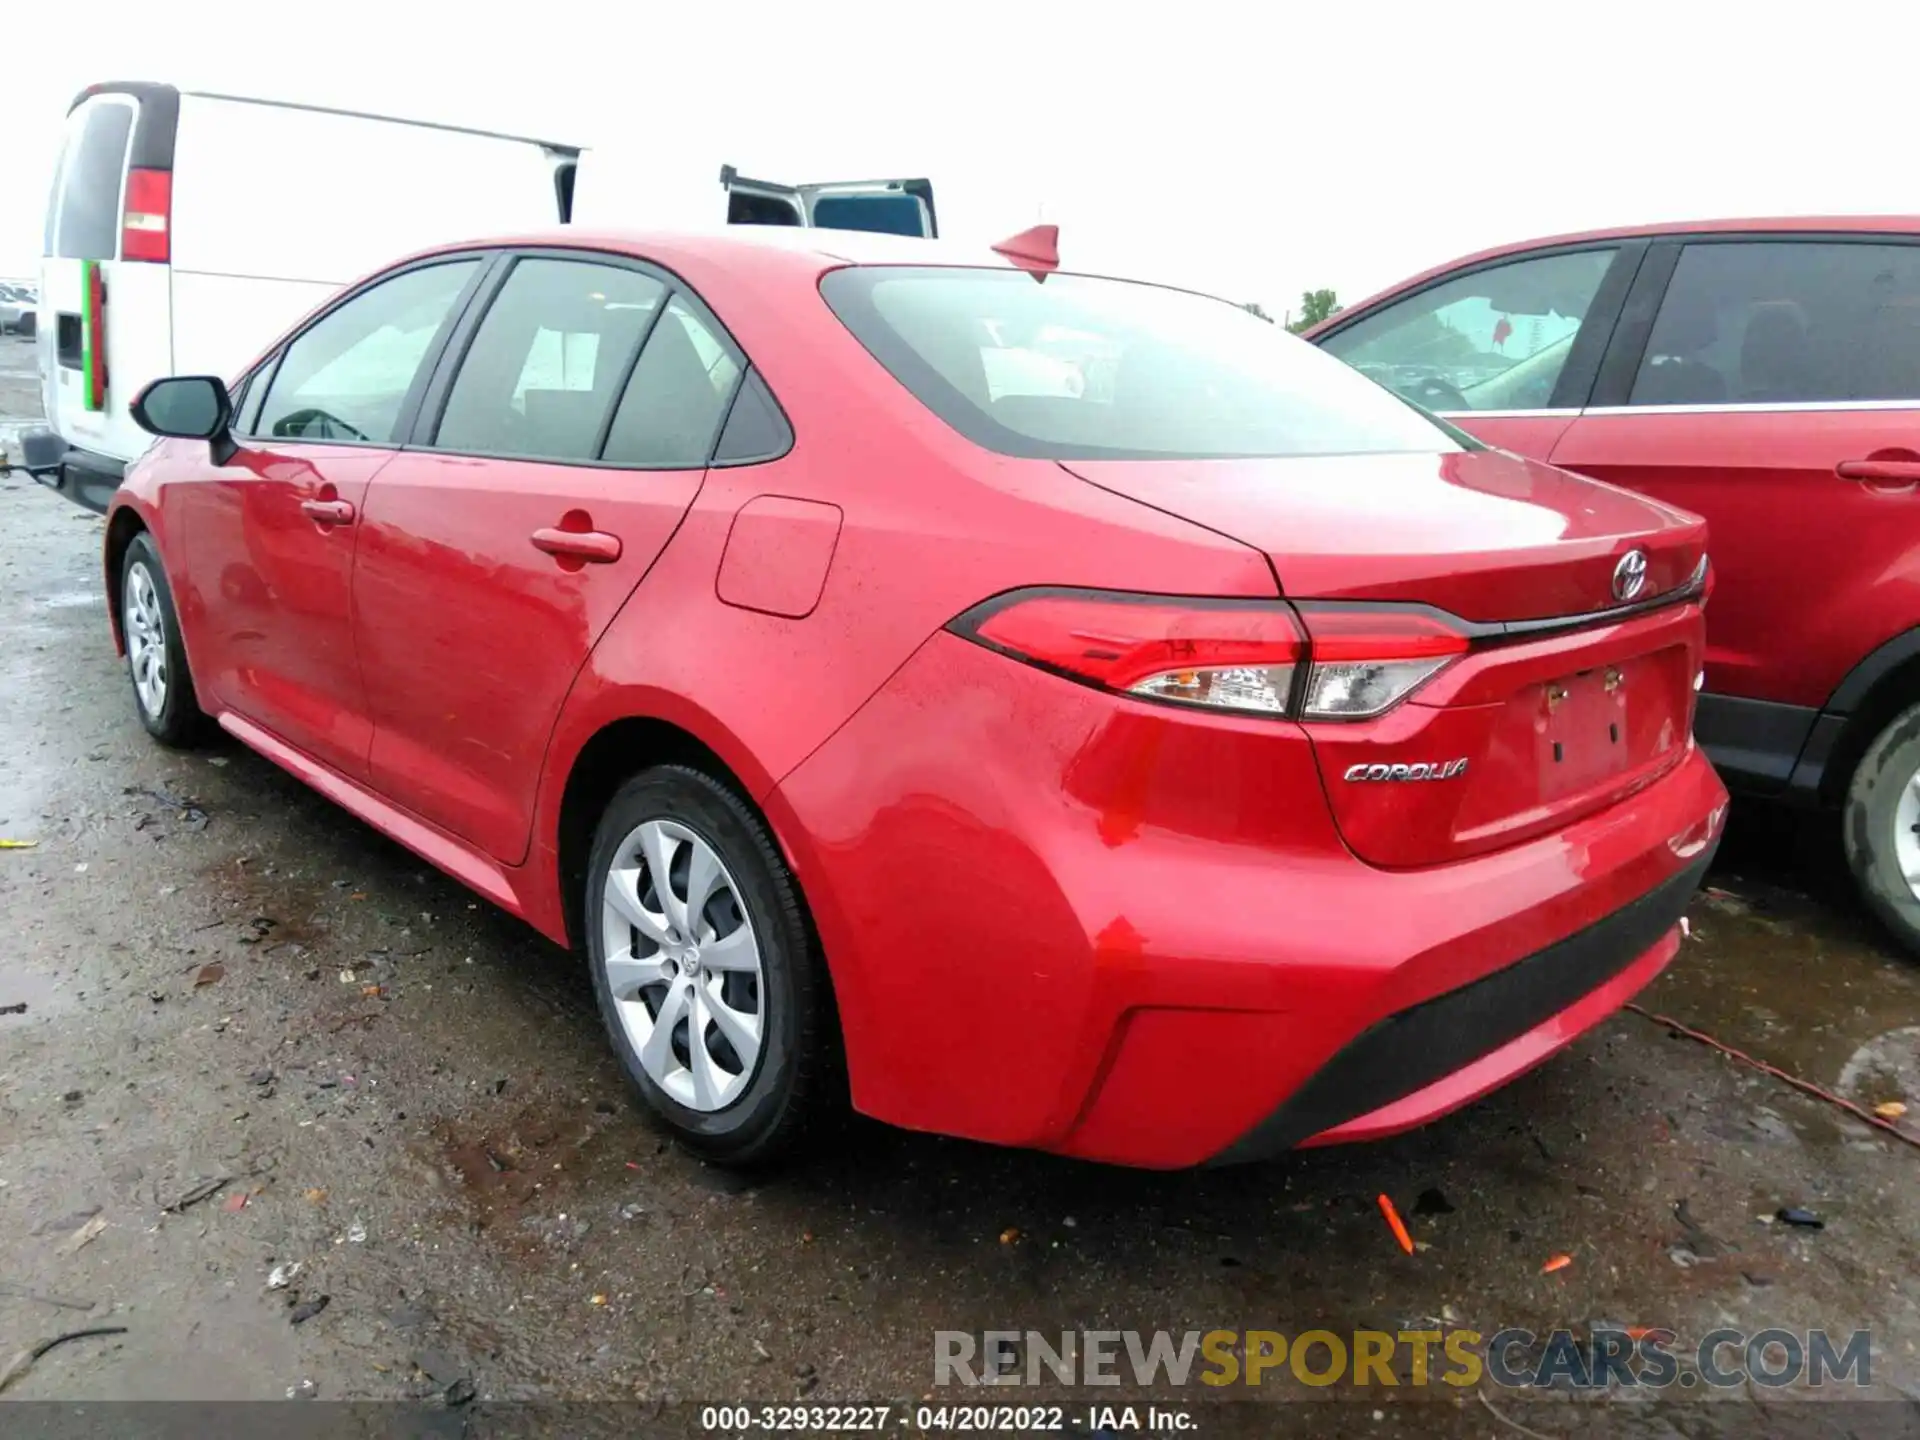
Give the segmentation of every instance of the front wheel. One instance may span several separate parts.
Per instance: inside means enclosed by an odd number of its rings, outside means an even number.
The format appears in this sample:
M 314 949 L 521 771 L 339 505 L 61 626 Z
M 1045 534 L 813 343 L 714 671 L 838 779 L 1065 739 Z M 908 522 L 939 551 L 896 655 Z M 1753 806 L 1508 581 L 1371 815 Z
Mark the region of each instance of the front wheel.
M 1869 906 L 1909 951 L 1920 956 L 1920 704 L 1905 710 L 1884 728 L 1868 748 L 1852 778 L 1844 807 L 1843 830 L 1846 857 Z
M 120 595 L 122 634 L 138 716 L 149 733 L 166 746 L 185 747 L 203 737 L 209 722 L 199 706 L 168 581 L 155 546 L 145 532 L 133 537 L 122 559 Z
M 645 1104 L 684 1145 L 710 1159 L 739 1166 L 758 1166 L 787 1154 L 837 1105 L 833 1093 L 831 1000 L 820 957 L 796 885 L 763 821 L 735 793 L 705 774 L 682 766 L 660 766 L 633 777 L 613 798 L 599 824 L 590 863 L 584 927 L 596 994 L 614 1049 Z

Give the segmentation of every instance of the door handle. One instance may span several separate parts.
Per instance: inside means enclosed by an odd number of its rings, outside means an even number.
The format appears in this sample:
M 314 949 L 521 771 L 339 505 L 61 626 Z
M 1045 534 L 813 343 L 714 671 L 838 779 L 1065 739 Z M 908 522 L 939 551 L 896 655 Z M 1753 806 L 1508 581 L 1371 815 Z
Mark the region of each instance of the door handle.
M 1836 467 L 1836 473 L 1842 478 L 1849 480 L 1887 482 L 1910 485 L 1920 482 L 1920 461 L 1880 459 L 1842 461 Z
M 530 538 L 534 547 L 548 554 L 593 563 L 610 563 L 618 560 L 622 553 L 622 544 L 618 536 L 598 531 L 576 531 L 545 527 L 533 532 Z
M 355 507 L 349 502 L 337 499 L 329 500 L 318 500 L 310 499 L 299 502 L 302 512 L 318 524 L 325 526 L 341 525 L 351 523 L 355 516 Z

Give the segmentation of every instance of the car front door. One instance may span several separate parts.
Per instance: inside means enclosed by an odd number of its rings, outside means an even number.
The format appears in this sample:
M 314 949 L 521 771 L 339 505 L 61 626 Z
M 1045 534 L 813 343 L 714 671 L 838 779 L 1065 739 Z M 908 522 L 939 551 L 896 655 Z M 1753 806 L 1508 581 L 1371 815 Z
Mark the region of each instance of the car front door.
M 1762 789 L 1786 781 L 1817 713 L 1850 668 L 1873 647 L 1920 622 L 1912 563 L 1920 542 L 1920 237 L 1728 234 L 1661 242 L 1650 252 L 1587 411 L 1563 434 L 1550 457 L 1559 465 L 1644 492 L 1706 517 L 1717 584 L 1709 609 L 1706 685 L 1696 728 L 1722 768 Z
M 303 329 L 248 385 L 233 455 L 173 490 L 191 590 L 197 678 L 216 702 L 346 776 L 365 779 L 371 732 L 352 633 L 350 580 L 369 481 L 393 458 L 401 425 L 418 401 L 431 360 L 483 266 L 480 258 L 466 257 L 417 267 L 362 288 Z
M 449 348 L 408 448 L 380 474 L 369 495 L 353 585 L 357 643 L 373 720 L 372 781 L 388 797 L 501 862 L 516 863 L 525 856 L 542 759 L 563 700 L 597 640 L 671 537 L 702 483 L 711 450 L 745 367 L 743 359 L 704 307 L 668 276 L 620 259 L 569 252 L 517 254 Z
M 1474 264 L 1345 316 L 1313 341 L 1394 391 L 1490 444 L 1545 460 L 1584 402 L 1645 246 L 1633 240 L 1560 247 Z

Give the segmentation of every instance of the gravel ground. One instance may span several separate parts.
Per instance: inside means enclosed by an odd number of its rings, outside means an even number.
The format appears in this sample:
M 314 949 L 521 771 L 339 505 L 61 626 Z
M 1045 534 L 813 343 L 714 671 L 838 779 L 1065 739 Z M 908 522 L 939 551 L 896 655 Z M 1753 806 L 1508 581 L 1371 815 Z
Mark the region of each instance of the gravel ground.
M 1815 1409 L 1860 1433 L 1897 1433 L 1920 1398 L 1919 1151 L 1640 1015 L 1623 1014 L 1550 1064 L 1462 1114 L 1395 1141 L 1226 1171 L 1141 1175 L 860 1125 L 832 1154 L 752 1186 L 688 1158 L 642 1122 L 610 1060 L 579 964 L 235 744 L 175 755 L 147 741 L 108 639 L 98 565 L 100 522 L 16 473 L 0 481 L 0 833 L 36 846 L 0 852 L 1 1004 L 0 1102 L 0 1356 L 75 1327 L 125 1326 L 51 1351 L 7 1389 L 19 1399 L 413 1399 L 520 1398 L 680 1405 L 721 1402 L 915 1401 L 933 1392 L 935 1329 L 1419 1328 L 1429 1317 L 1485 1331 L 1613 1322 L 1670 1327 L 1689 1342 L 1716 1327 L 1873 1330 L 1872 1405 L 1777 1405 L 1754 1389 L 1630 1410 L 1661 1434 L 1774 1434 Z M 1645 998 L 1648 1007 L 1865 1104 L 1920 1095 L 1920 967 L 1898 956 L 1853 903 L 1824 825 L 1740 809 L 1680 960 Z M 1210 1406 L 1192 1390 L 1167 1395 L 1211 1432 L 1572 1434 L 1594 1407 L 1402 1388 L 1341 1405 Z M 0 341 L 0 403 L 30 416 L 29 347 Z M 1374 1204 L 1395 1195 L 1421 1248 L 1403 1255 Z M 1771 1223 L 1781 1205 L 1818 1211 L 1824 1230 Z

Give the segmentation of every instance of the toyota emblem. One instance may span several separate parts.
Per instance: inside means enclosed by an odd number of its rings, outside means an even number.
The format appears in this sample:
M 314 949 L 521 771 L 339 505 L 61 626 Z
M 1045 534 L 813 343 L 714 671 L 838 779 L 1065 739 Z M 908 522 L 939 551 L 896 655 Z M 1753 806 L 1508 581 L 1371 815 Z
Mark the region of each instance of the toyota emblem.
M 1612 592 L 1616 600 L 1623 602 L 1630 601 L 1639 595 L 1646 583 L 1647 557 L 1644 551 L 1636 549 L 1624 555 L 1616 565 L 1612 579 Z

